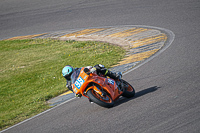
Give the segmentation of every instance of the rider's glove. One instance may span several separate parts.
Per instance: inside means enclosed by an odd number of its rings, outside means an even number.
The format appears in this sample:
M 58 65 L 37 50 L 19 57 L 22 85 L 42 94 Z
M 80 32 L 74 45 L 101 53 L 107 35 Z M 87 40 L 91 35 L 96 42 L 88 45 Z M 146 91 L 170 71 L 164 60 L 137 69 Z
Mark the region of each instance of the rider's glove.
M 117 73 L 117 78 L 120 79 L 122 78 L 122 73 L 120 72 Z

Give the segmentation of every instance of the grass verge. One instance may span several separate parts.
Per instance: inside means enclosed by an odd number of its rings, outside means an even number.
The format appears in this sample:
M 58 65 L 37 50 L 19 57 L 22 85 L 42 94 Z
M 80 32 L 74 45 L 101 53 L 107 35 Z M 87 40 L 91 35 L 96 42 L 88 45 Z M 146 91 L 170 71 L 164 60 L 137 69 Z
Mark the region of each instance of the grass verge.
M 69 64 L 75 67 L 89 66 L 93 66 L 97 64 L 104 64 L 108 68 L 113 65 L 120 61 L 125 55 L 125 51 L 121 47 L 110 45 L 106 43 L 89 41 L 85 42 L 69 41 L 64 41 L 48 39 L 29 39 L 27 40 L 14 40 L 10 41 L 6 40 L 0 41 L 0 85 L 0 130 L 2 130 L 17 123 L 33 116 L 41 112 L 50 108 L 46 102 L 48 100 L 53 97 L 57 96 L 67 90 L 65 86 L 66 82 L 61 73 L 62 68 L 66 65 Z

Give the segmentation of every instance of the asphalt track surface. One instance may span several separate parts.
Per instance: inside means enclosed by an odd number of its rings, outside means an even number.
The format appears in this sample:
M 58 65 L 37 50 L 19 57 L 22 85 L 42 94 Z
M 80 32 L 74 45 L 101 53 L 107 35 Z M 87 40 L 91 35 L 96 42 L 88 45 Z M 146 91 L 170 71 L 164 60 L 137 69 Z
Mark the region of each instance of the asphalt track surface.
M 168 0 L 164 1 L 154 0 L 104 0 L 100 1 L 94 0 L 71 0 L 65 1 L 59 0 L 55 1 L 51 0 L 45 0 L 41 1 L 37 0 L 2 0 L 0 6 L 0 39 L 4 39 L 17 36 L 41 33 L 69 29 L 93 27 L 123 25 L 143 25 L 159 27 L 171 30 L 175 35 L 175 39 L 169 48 L 154 58 L 138 68 L 131 71 L 124 76 L 124 79 L 131 83 L 135 87 L 136 95 L 134 99 L 121 99 L 112 109 L 107 109 L 94 104 L 90 104 L 86 98 L 71 100 L 53 109 L 34 118 L 4 131 L 10 133 L 14 132 L 27 133 L 46 132 L 50 133 L 61 132 L 126 132 L 144 133 L 165 132 L 175 133 L 180 132 L 189 133 L 198 133 L 200 130 L 200 87 L 200 44 L 199 46 L 200 38 L 200 0 Z

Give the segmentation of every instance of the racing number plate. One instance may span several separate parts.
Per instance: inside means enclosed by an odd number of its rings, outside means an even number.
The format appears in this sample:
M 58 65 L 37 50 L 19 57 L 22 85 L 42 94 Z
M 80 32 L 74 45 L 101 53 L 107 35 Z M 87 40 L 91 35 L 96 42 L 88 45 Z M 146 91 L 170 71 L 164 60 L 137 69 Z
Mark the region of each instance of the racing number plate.
M 114 80 L 110 79 L 108 79 L 108 83 L 112 84 L 113 86 L 114 84 Z
M 78 89 L 80 89 L 80 88 L 85 81 L 80 77 L 76 80 L 75 85 Z

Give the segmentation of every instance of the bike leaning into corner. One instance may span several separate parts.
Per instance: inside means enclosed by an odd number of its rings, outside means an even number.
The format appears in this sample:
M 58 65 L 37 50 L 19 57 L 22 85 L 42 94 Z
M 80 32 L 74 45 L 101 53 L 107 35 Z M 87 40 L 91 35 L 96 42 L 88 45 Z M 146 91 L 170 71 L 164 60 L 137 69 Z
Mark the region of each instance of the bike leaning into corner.
M 95 103 L 99 105 L 104 107 L 109 108 L 114 106 L 114 102 L 121 96 L 128 97 L 126 98 L 134 97 L 135 93 L 135 91 L 133 87 L 127 82 L 120 77 L 116 79 L 112 79 L 104 75 L 98 75 L 95 69 L 88 69 L 87 67 L 83 67 L 75 70 L 70 77 L 71 77 L 71 82 L 72 86 L 71 86 L 73 91 L 76 95 L 80 97 L 82 96 L 87 97 L 90 101 Z M 117 75 L 122 75 L 121 73 Z

